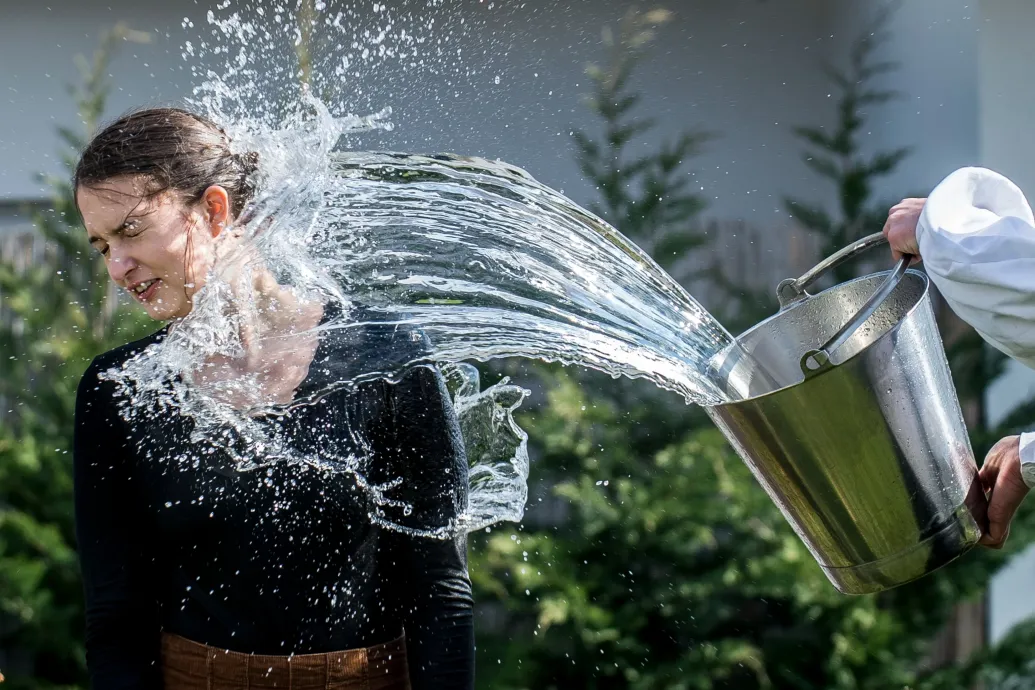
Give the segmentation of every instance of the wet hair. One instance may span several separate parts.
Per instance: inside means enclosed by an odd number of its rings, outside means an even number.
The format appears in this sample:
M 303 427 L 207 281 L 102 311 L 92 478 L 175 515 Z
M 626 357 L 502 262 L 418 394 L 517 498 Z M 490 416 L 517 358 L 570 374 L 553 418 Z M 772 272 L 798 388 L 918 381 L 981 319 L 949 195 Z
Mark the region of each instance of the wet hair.
M 163 107 L 146 109 L 130 113 L 109 124 L 92 139 L 82 153 L 75 169 L 73 181 L 74 189 L 97 186 L 120 176 L 143 176 L 148 182 L 148 198 L 170 191 L 181 194 L 190 203 L 199 201 L 207 188 L 212 185 L 222 186 L 229 195 L 231 214 L 237 218 L 255 193 L 255 179 L 258 168 L 258 153 L 233 154 L 230 148 L 230 139 L 222 127 L 207 118 L 180 108 Z

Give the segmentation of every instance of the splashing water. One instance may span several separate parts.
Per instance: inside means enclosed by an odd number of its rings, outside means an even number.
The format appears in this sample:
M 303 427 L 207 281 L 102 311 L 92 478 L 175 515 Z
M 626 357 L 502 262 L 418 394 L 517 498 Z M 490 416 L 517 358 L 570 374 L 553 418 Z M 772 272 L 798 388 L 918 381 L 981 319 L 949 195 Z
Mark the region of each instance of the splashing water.
M 177 407 L 193 417 L 195 437 L 227 447 L 242 470 L 282 461 L 327 465 L 327 458 L 305 457 L 258 419 L 377 377 L 396 379 L 408 366 L 437 362 L 450 382 L 471 466 L 469 508 L 453 529 L 474 530 L 502 520 L 521 520 L 527 493 L 527 438 L 512 416 L 528 392 L 505 380 L 483 391 L 470 360 L 523 357 L 589 367 L 612 375 L 645 378 L 693 403 L 711 405 L 727 400 L 712 360 L 735 344 L 731 335 L 653 261 L 612 227 L 516 167 L 475 157 L 338 151 L 339 144 L 374 128 L 390 128 L 388 108 L 368 117 L 334 116 L 312 88 L 294 100 L 286 115 L 262 104 L 253 57 L 261 30 L 235 14 L 218 20 L 210 13 L 209 21 L 224 43 L 211 53 L 234 57 L 218 77 L 211 71 L 193 104 L 229 127 L 236 149 L 258 151 L 262 170 L 257 197 L 239 223 L 244 241 L 227 247 L 194 303 L 194 310 L 163 341 L 108 375 L 133 389 L 133 409 L 152 409 L 142 399 Z M 237 373 L 214 382 L 198 375 L 214 362 L 239 360 L 247 351 L 241 334 L 259 329 L 255 276 L 266 271 L 299 300 L 340 306 L 316 331 L 347 331 L 378 323 L 416 333 L 422 344 L 412 356 L 334 380 L 315 395 L 283 404 L 268 398 L 258 377 Z M 392 501 L 382 487 L 366 486 L 380 506 Z M 356 474 L 359 464 L 348 458 L 336 461 L 339 468 Z M 419 44 L 414 31 L 396 28 L 407 45 Z M 225 443 L 230 429 L 236 442 Z M 248 400 L 243 407 L 228 400 Z M 237 52 L 226 46 L 236 39 Z
M 332 159 L 333 178 L 319 225 L 328 232 L 310 237 L 314 260 L 350 298 L 375 307 L 394 322 L 417 324 L 430 338 L 437 359 L 444 361 L 506 357 L 529 357 L 591 367 L 616 376 L 642 377 L 685 396 L 689 402 L 712 404 L 725 398 L 706 372 L 709 360 L 733 341 L 723 328 L 647 256 L 608 225 L 515 167 L 473 158 L 379 154 L 339 154 Z

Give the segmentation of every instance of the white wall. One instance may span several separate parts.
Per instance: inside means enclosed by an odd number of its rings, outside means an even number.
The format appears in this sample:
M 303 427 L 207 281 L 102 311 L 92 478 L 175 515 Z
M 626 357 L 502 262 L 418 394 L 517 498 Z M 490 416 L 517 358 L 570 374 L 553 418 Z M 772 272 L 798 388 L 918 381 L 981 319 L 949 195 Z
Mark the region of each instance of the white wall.
M 894 17 L 890 42 L 876 55 L 877 59 L 898 62 L 898 69 L 882 80 L 882 86 L 899 91 L 904 97 L 874 108 L 864 140 L 870 152 L 911 145 L 913 152 L 894 174 L 885 179 L 876 190 L 880 197 L 896 201 L 907 195 L 924 195 L 950 172 L 962 166 L 975 164 L 980 156 L 978 130 L 978 47 L 981 23 L 975 0 L 904 0 Z M 833 25 L 836 38 L 847 42 L 865 27 L 877 3 L 839 0 L 838 5 L 842 8 Z
M 61 173 L 56 157 L 61 147 L 54 133 L 56 125 L 75 126 L 77 119 L 65 87 L 77 78 L 72 56 L 79 54 L 93 55 L 99 30 L 127 18 L 135 28 L 151 30 L 157 40 L 149 46 L 127 45 L 113 66 L 115 88 L 110 102 L 114 113 L 138 104 L 173 100 L 185 93 L 188 83 L 172 55 L 180 53 L 164 34 L 179 42 L 179 22 L 191 1 L 177 0 L 165 3 L 81 2 L 69 0 L 41 3 L 28 3 L 0 0 L 0 177 L 0 200 L 44 197 L 48 194 L 33 177 L 38 172 Z
M 697 162 L 695 179 L 712 201 L 708 216 L 747 221 L 770 232 L 777 243 L 788 243 L 793 232 L 781 206 L 785 195 L 832 202 L 834 191 L 801 163 L 802 146 L 790 131 L 794 125 L 833 123 L 832 100 L 820 66 L 826 59 L 838 64 L 874 6 L 858 0 L 672 0 L 666 4 L 677 12 L 675 21 L 661 30 L 655 51 L 636 77 L 644 92 L 644 111 L 659 118 L 660 128 L 645 144 L 697 126 L 720 134 Z M 534 0 L 520 4 L 454 0 L 459 14 L 483 24 L 448 38 L 450 45 L 464 49 L 464 62 L 475 75 L 455 87 L 387 67 L 362 86 L 350 110 L 393 105 L 396 130 L 389 135 L 366 137 L 363 147 L 411 150 L 445 150 L 503 158 L 519 165 L 581 202 L 593 196 L 573 161 L 569 135 L 573 126 L 593 127 L 579 98 L 588 88 L 583 65 L 601 57 L 599 36 L 602 25 L 616 22 L 631 3 L 626 0 Z M 57 173 L 55 124 L 75 124 L 65 85 L 76 77 L 71 56 L 93 51 L 98 31 L 120 19 L 152 33 L 152 45 L 127 45 L 111 69 L 116 85 L 110 110 L 113 115 L 135 105 L 175 102 L 193 87 L 180 54 L 184 38 L 206 30 L 204 13 L 216 0 L 171 0 L 147 4 L 132 0 L 52 0 L 42 3 L 0 2 L 0 199 L 38 198 L 45 192 L 32 177 L 39 170 Z M 886 57 L 902 63 L 887 85 L 911 94 L 907 100 L 875 108 L 866 144 L 873 150 L 911 144 L 916 152 L 878 190 L 888 201 L 927 190 L 952 169 L 980 159 L 977 113 L 979 18 L 974 0 L 904 0 Z M 1024 118 L 1005 106 L 983 119 L 981 149 L 997 150 L 990 132 L 1017 125 Z M 982 101 L 995 101 L 996 75 L 983 73 Z M 985 3 L 1024 9 L 1024 0 Z M 390 0 L 393 7 L 418 7 L 414 0 Z M 1011 34 L 999 42 L 1019 46 L 1026 44 Z M 180 26 L 185 16 L 196 25 L 186 33 Z M 1006 153 L 1025 150 L 1005 144 Z
M 815 96 L 823 89 L 819 61 L 826 44 L 827 3 L 822 0 L 784 0 L 762 4 L 756 0 L 694 0 L 667 3 L 677 11 L 676 20 L 662 30 L 652 59 L 643 66 L 637 81 L 645 91 L 644 110 L 660 118 L 660 135 L 673 136 L 683 127 L 701 127 L 721 134 L 698 163 L 698 179 L 713 201 L 712 216 L 749 218 L 761 224 L 782 224 L 780 208 L 783 195 L 829 196 L 799 160 L 799 145 L 789 130 L 795 124 L 814 124 L 828 116 L 828 104 Z M 500 86 L 483 77 L 458 88 L 419 82 L 404 72 L 388 70 L 365 88 L 365 99 L 371 104 L 394 105 L 397 128 L 390 136 L 371 137 L 364 145 L 411 150 L 448 150 L 503 158 L 526 167 L 543 181 L 563 189 L 579 201 L 592 194 L 572 160 L 569 133 L 573 125 L 592 124 L 579 98 L 589 88 L 583 73 L 585 64 L 600 57 L 599 35 L 603 24 L 615 22 L 631 3 L 621 0 L 571 0 L 561 3 L 539 0 L 495 10 L 498 18 L 486 15 L 487 3 L 465 0 L 456 3 L 468 17 L 483 17 L 491 31 L 452 38 L 473 68 L 502 77 Z M 4 2 L 0 17 L 0 137 L 0 199 L 35 197 L 42 193 L 31 174 L 40 169 L 55 171 L 53 125 L 73 123 L 64 84 L 73 79 L 72 54 L 92 51 L 98 30 L 120 18 L 155 35 L 153 45 L 127 47 L 111 69 L 119 88 L 112 99 L 112 114 L 134 105 L 175 101 L 191 88 L 180 57 L 183 17 L 192 17 L 196 33 L 204 28 L 205 0 L 169 0 L 158 4 L 125 0 L 48 0 L 47 4 Z
M 1033 71 L 1035 67 L 1035 43 L 1032 39 L 1032 29 L 1035 25 L 1035 4 L 1026 0 L 982 0 L 981 7 L 983 18 L 980 46 L 980 89 L 981 119 L 980 132 L 983 163 L 1011 178 L 1031 197 L 1035 197 L 1035 140 L 1029 133 L 1035 120 L 1035 91 L 1032 87 Z
M 982 17 L 979 59 L 980 78 L 979 84 L 981 164 L 1003 173 L 1018 184 L 1030 200 L 1035 200 L 1035 137 L 1030 136 L 1029 131 L 1035 118 L 1035 92 L 1031 87 L 1035 63 L 1035 47 L 1031 39 L 1035 21 L 1035 4 L 1024 0 L 982 0 L 980 4 Z M 1012 364 L 1005 382 L 990 391 L 990 411 L 997 416 L 1006 413 L 1016 402 L 1029 396 L 1035 386 L 1035 373 L 1019 364 Z
M 1003 173 L 1015 181 L 1030 199 L 1035 199 L 1035 138 L 1028 134 L 1035 115 L 1035 94 L 1031 87 L 1035 63 L 1035 47 L 1031 39 L 1035 21 L 1035 5 L 1027 0 L 981 0 L 980 65 L 979 83 L 981 164 Z M 1035 546 L 1012 560 L 994 580 L 989 597 L 989 623 L 991 640 L 996 642 L 1016 623 L 1035 614 Z M 1035 372 L 1012 362 L 1008 374 L 989 391 L 989 410 L 999 416 L 1035 391 Z
M 756 257 L 740 259 L 788 266 L 786 273 L 802 271 L 812 259 L 798 254 L 811 245 L 785 214 L 782 201 L 789 196 L 833 204 L 835 190 L 800 162 L 804 147 L 791 131 L 794 126 L 834 124 L 833 100 L 821 64 L 840 58 L 873 5 L 855 0 L 661 0 L 677 13 L 675 20 L 661 30 L 651 58 L 641 66 L 635 82 L 643 91 L 643 112 L 658 118 L 659 128 L 642 142 L 646 147 L 688 128 L 703 128 L 719 135 L 694 162 L 694 182 L 712 202 L 705 215 L 726 220 L 740 219 L 763 231 Z M 575 126 L 594 128 L 580 97 L 590 88 L 583 71 L 587 62 L 601 59 L 600 29 L 617 21 L 632 3 L 627 0 L 538 0 L 510 3 L 453 0 L 459 14 L 469 19 L 467 32 L 443 33 L 452 47 L 460 48 L 473 75 L 452 86 L 389 67 L 358 84 L 352 111 L 393 105 L 395 132 L 363 138 L 363 147 L 418 151 L 450 151 L 502 158 L 526 168 L 535 176 L 583 203 L 593 199 L 593 190 L 575 165 L 569 133 Z M 205 29 L 204 13 L 214 0 L 173 0 L 152 4 L 121 0 L 49 0 L 47 4 L 8 3 L 0 17 L 0 114 L 0 199 L 36 197 L 44 192 L 32 178 L 37 170 L 57 171 L 53 126 L 73 122 L 64 85 L 74 77 L 71 55 L 92 51 L 98 30 L 120 19 L 152 32 L 154 44 L 128 47 L 111 69 L 119 88 L 112 99 L 112 114 L 134 105 L 176 101 L 193 87 L 179 53 L 187 33 L 180 27 L 184 16 L 194 20 L 193 36 Z M 890 53 L 904 65 L 891 84 L 920 95 L 925 108 L 901 102 L 875 111 L 872 148 L 913 144 L 917 152 L 881 190 L 891 200 L 930 186 L 950 168 L 973 161 L 977 147 L 972 92 L 976 46 L 961 0 L 906 0 Z M 743 238 L 719 238 L 719 250 L 734 255 Z M 424 5 L 413 0 L 389 0 L 394 8 Z

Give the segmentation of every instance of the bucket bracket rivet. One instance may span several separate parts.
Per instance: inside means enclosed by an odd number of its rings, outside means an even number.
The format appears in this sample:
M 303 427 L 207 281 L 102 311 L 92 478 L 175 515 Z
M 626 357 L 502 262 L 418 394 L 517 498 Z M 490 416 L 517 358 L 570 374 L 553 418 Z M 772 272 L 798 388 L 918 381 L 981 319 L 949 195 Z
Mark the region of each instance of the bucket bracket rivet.
M 800 361 L 802 371 L 806 378 L 816 375 L 832 367 L 828 353 L 821 349 L 807 351 Z

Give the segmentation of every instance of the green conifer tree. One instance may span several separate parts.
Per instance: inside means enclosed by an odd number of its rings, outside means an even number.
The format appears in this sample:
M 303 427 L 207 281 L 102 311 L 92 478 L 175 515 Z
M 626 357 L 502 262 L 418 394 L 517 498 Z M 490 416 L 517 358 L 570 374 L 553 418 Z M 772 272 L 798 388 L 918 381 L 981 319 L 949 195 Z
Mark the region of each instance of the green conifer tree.
M 822 205 L 791 198 L 785 200 L 786 209 L 800 224 L 820 238 L 820 256 L 828 256 L 867 235 L 881 230 L 892 202 L 875 199 L 874 188 L 881 178 L 892 174 L 911 151 L 910 147 L 902 147 L 867 155 L 864 151 L 863 137 L 869 130 L 868 118 L 873 114 L 871 110 L 900 96 L 896 92 L 879 86 L 881 77 L 897 70 L 897 63 L 877 58 L 890 36 L 888 27 L 897 4 L 883 4 L 851 45 L 845 69 L 825 68 L 837 96 L 837 121 L 832 129 L 820 126 L 797 127 L 795 131 L 808 147 L 803 159 L 806 165 L 834 185 L 836 192 L 836 209 L 832 213 Z M 873 257 L 862 256 L 858 261 L 845 263 L 830 273 L 835 284 L 856 276 L 859 263 Z
M 13 688 L 70 688 L 85 684 L 82 593 L 74 543 L 71 462 L 71 445 L 75 393 L 79 378 L 94 355 L 142 334 L 147 326 L 142 315 L 121 308 L 102 262 L 87 243 L 68 178 L 45 176 L 41 179 L 53 190 L 49 207 L 35 215 L 36 239 L 45 249 L 24 269 L 15 256 L 0 260 L 0 354 L 0 398 L 5 404 L 0 413 L 0 649 L 26 661 L 30 668 L 6 669 L 7 685 Z M 145 41 L 148 35 L 119 25 L 104 34 L 92 60 L 77 58 L 82 82 L 70 89 L 83 125 L 80 131 L 62 128 L 59 133 L 67 147 L 62 157 L 70 176 L 75 157 L 100 120 L 110 88 L 108 73 L 111 58 L 123 41 Z

